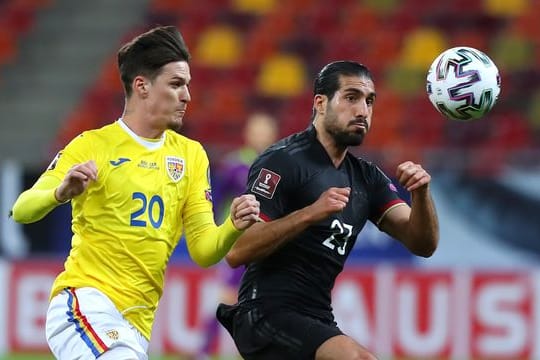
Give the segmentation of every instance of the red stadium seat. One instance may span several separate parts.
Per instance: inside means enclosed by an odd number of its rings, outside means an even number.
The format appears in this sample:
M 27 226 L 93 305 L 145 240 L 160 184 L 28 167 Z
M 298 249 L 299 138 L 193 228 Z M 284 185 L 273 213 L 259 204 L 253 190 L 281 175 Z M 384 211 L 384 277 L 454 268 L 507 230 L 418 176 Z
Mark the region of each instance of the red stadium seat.
M 17 53 L 16 34 L 8 28 L 2 27 L 0 25 L 0 65 L 13 61 L 15 58 Z
M 119 71 L 117 67 L 117 63 L 116 54 L 109 59 L 109 60 L 105 62 L 97 81 L 98 87 L 101 83 L 101 86 L 108 88 L 110 91 L 119 92 L 123 91 L 122 80 L 121 82 Z
M 494 55 L 502 35 L 511 35 L 532 45 L 529 65 L 540 64 L 540 39 L 537 21 L 540 16 L 540 1 L 460 0 L 446 2 L 422 0 L 382 1 L 335 0 L 331 11 L 324 0 L 255 0 L 151 0 L 147 16 L 148 26 L 155 24 L 157 18 L 178 26 L 194 55 L 191 65 L 193 80 L 191 88 L 193 98 L 186 116 L 185 132 L 204 141 L 231 144 L 242 141 L 233 131 L 251 107 L 269 109 L 281 118 L 285 132 L 301 130 L 307 125 L 311 106 L 310 73 L 327 62 L 339 59 L 352 59 L 365 63 L 373 72 L 380 95 L 372 132 L 365 145 L 374 148 L 382 146 L 408 151 L 416 157 L 423 148 L 447 146 L 452 135 L 446 128 L 449 124 L 432 108 L 425 95 L 425 71 L 435 56 L 448 47 L 462 45 L 475 47 Z M 111 99 L 121 99 L 122 93 L 115 62 L 111 59 L 79 108 L 93 113 L 72 117 L 78 129 L 104 120 L 113 110 Z M 500 71 L 510 76 L 503 80 L 503 93 L 510 103 L 517 92 L 509 87 L 530 88 L 538 69 L 530 69 L 532 76 L 510 77 L 515 70 L 500 60 Z M 233 29 L 238 46 L 228 47 L 221 41 L 204 43 L 203 36 L 217 24 L 224 24 Z M 499 137 L 502 143 L 518 146 L 519 141 L 528 141 L 522 135 L 529 125 L 524 121 L 512 132 L 504 125 L 484 121 L 489 131 L 502 131 L 509 135 Z M 0 63 L 15 58 L 17 34 L 0 27 Z M 22 11 L 19 15 L 8 17 L 8 12 L 0 12 L 0 25 L 8 18 L 18 24 L 13 28 L 23 29 L 30 16 Z M 28 3 L 43 6 L 54 0 L 13 0 L 13 3 Z M 275 59 L 285 53 L 295 57 L 295 61 L 278 63 Z M 99 113 L 86 103 L 101 101 Z M 468 136 L 457 131 L 455 137 L 463 136 L 463 144 Z M 100 98 L 100 91 L 107 93 L 106 99 Z M 228 53 L 230 57 L 219 58 L 221 53 Z M 455 21 L 457 12 L 464 15 Z M 500 10 L 515 6 L 509 12 Z

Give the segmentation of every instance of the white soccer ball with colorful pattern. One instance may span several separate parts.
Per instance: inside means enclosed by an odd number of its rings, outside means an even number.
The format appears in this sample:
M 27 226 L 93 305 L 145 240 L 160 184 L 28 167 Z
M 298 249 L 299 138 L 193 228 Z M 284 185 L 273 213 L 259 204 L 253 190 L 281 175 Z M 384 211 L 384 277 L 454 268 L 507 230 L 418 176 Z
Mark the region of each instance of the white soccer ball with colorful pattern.
M 440 113 L 451 120 L 468 121 L 481 118 L 491 110 L 497 101 L 501 88 L 501 82 L 498 70 L 493 61 L 482 51 L 469 47 L 460 46 L 446 50 L 434 60 L 427 74 L 427 93 L 431 102 Z

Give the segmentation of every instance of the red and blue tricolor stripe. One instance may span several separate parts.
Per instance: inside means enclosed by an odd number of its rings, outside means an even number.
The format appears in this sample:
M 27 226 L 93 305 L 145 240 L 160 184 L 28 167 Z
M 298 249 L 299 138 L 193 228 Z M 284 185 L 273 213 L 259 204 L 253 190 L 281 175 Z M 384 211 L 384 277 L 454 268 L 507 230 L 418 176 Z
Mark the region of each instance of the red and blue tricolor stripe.
M 76 330 L 80 335 L 81 338 L 90 349 L 96 358 L 108 350 L 107 345 L 101 340 L 88 321 L 85 315 L 81 313 L 77 296 L 75 292 L 75 288 L 67 288 L 63 290 L 68 294 L 68 301 L 67 305 L 69 310 L 67 314 L 69 318 L 68 321 L 74 323 Z

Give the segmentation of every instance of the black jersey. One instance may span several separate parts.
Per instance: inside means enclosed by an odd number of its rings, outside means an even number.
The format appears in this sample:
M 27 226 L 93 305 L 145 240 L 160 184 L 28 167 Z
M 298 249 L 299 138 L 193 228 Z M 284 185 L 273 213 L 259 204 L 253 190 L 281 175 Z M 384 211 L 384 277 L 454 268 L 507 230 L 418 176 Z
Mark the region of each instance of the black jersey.
M 307 130 L 290 136 L 274 144 L 253 163 L 248 178 L 248 191 L 256 196 L 260 204 L 261 218 L 268 221 L 283 217 L 316 201 L 324 191 L 331 187 L 350 187 L 351 191 L 348 204 L 344 210 L 308 228 L 269 256 L 248 266 L 242 280 L 239 295 L 239 302 L 255 300 L 268 309 L 285 308 L 325 319 L 333 319 L 331 304 L 331 292 L 337 276 L 342 270 L 347 257 L 353 247 L 358 234 L 368 220 L 376 223 L 389 208 L 402 203 L 393 184 L 376 166 L 349 153 L 337 169 L 316 137 L 316 129 L 311 125 Z

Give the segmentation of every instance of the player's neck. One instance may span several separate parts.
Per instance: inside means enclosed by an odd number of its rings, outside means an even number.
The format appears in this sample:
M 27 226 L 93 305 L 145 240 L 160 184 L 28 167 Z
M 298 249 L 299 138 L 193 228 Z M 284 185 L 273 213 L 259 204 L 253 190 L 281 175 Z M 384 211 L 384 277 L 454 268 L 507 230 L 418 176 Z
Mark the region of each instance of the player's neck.
M 336 168 L 340 166 L 346 155 L 347 151 L 347 147 L 338 146 L 332 136 L 323 130 L 318 128 L 319 127 L 315 125 L 318 140 L 326 151 L 333 164 Z
M 157 139 L 162 136 L 164 131 L 151 126 L 152 122 L 144 116 L 135 111 L 132 110 L 128 107 L 126 107 L 122 115 L 122 120 L 129 128 L 134 133 L 138 136 L 143 138 L 152 139 Z

